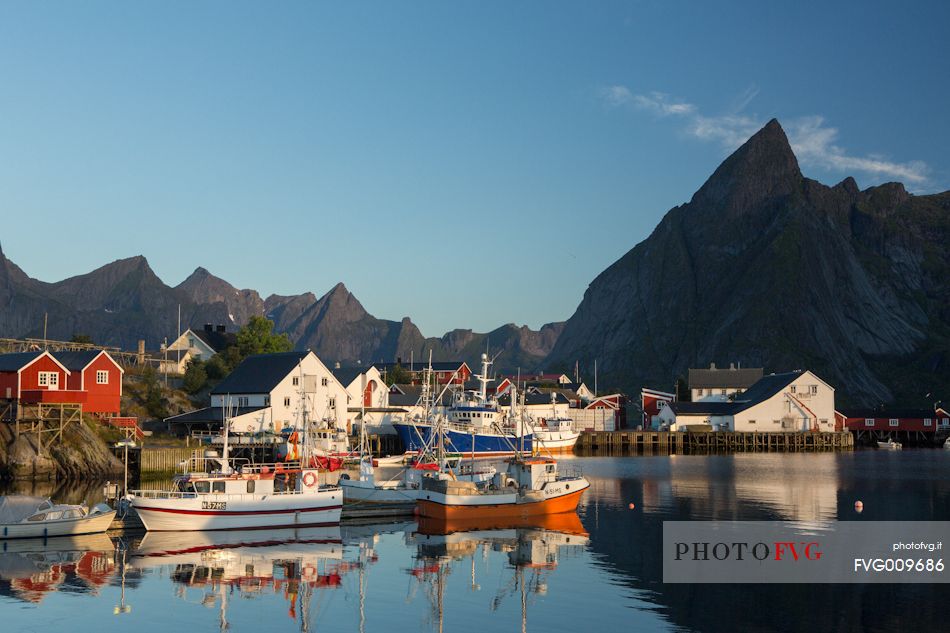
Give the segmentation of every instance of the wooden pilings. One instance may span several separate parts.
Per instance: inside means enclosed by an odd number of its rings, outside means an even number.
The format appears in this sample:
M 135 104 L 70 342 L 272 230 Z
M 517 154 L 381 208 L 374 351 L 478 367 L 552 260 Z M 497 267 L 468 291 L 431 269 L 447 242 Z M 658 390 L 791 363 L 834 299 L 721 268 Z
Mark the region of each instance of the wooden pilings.
M 741 432 L 720 431 L 700 432 L 637 431 L 588 431 L 582 433 L 574 450 L 581 455 L 594 455 L 626 453 L 670 453 L 679 454 L 702 453 L 764 452 L 807 452 L 853 450 L 854 438 L 850 432 Z

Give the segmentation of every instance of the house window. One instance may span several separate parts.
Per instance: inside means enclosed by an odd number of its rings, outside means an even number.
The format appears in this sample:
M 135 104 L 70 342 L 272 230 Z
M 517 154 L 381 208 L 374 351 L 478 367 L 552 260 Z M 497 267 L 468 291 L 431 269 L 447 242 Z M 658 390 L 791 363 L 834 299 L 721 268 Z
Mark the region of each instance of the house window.
M 298 386 L 299 384 L 299 377 L 295 376 L 292 379 L 292 385 L 294 386 Z
M 658 409 L 662 409 L 666 407 L 667 405 L 668 404 L 664 401 L 658 401 L 657 403 L 657 407 Z
M 773 424 L 780 424 L 781 422 L 781 420 L 775 419 L 777 420 L 773 420 Z
M 941 426 L 946 426 L 950 425 L 950 418 L 942 418 Z
M 102 370 L 98 370 L 96 373 L 96 384 L 104 385 L 109 383 L 109 375 L 108 371 Z
M 790 393 L 795 394 L 796 392 L 796 385 L 791 385 L 790 388 Z
M 336 407 L 335 398 L 330 398 L 329 401 L 329 406 L 331 409 L 335 409 Z
M 816 385 L 811 385 L 810 388 L 810 392 L 812 395 L 816 395 L 818 391 L 818 386 Z
M 725 389 L 721 389 L 721 395 L 725 395 L 727 394 L 727 390 Z
M 38 372 L 38 382 L 40 386 L 54 388 L 58 387 L 58 382 L 59 374 L 56 372 Z
M 269 396 L 265 396 L 264 399 L 264 406 L 270 406 L 270 398 Z
M 328 378 L 324 377 L 321 380 L 321 385 L 325 387 L 328 386 Z
M 194 349 L 195 347 L 195 341 L 193 338 L 189 338 L 189 342 L 188 345 L 189 349 Z
M 889 419 L 889 426 L 891 427 L 895 427 L 899 426 L 899 419 L 895 419 L 891 418 L 893 419 Z
M 865 426 L 870 427 L 876 426 L 875 425 L 875 419 L 865 419 Z
M 827 426 L 828 424 L 828 420 L 826 419 L 821 419 L 820 422 L 821 425 L 823 425 Z
M 925 418 L 923 422 L 924 427 L 928 427 L 932 426 L 932 419 L 930 418 Z
M 748 424 L 752 425 L 756 424 L 756 421 L 754 420 L 750 420 L 749 419 Z
M 238 406 L 241 407 L 247 407 L 249 403 L 249 398 L 247 397 L 238 397 Z
M 284 400 L 284 406 L 286 407 L 290 407 L 291 402 L 291 398 L 289 397 L 285 397 Z

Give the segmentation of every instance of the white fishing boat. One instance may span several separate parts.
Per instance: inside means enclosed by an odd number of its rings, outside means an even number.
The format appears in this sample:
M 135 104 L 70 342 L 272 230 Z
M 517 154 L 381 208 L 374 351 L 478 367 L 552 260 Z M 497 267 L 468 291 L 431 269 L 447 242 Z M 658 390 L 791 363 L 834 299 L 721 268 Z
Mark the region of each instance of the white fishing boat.
M 133 490 L 125 498 L 141 519 L 146 529 L 152 531 L 184 531 L 244 529 L 338 525 L 340 521 L 343 498 L 342 490 L 338 486 L 322 485 L 316 457 L 305 449 L 302 461 L 255 464 L 228 458 L 228 418 L 225 422 L 223 456 L 213 453 L 204 457 L 194 457 L 183 465 L 183 473 L 175 477 L 171 490 Z
M 551 396 L 552 416 L 535 421 L 532 425 L 532 434 L 534 441 L 535 450 L 551 453 L 571 453 L 580 435 L 574 428 L 574 421 L 570 418 L 562 417 L 558 414 L 556 405 L 557 401 L 557 393 L 553 392 Z
M 946 449 L 950 450 L 950 437 L 948 437 L 944 443 L 943 445 L 944 449 Z
M 90 509 L 84 505 L 56 504 L 47 498 L 15 495 L 0 498 L 0 539 L 37 538 L 102 533 L 108 529 L 117 513 L 106 504 L 98 504 Z
M 892 450 L 902 450 L 902 444 L 894 441 L 892 438 L 885 442 L 883 441 L 878 441 L 877 445 L 879 449 Z

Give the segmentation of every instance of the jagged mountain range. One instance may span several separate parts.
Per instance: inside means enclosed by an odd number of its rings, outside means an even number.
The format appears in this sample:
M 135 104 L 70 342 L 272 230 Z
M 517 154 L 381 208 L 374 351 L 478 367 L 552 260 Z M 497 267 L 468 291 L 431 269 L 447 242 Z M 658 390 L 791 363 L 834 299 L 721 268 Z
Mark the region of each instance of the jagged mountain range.
M 914 196 L 896 182 L 860 190 L 852 177 L 830 187 L 803 176 L 781 125 L 774 119 L 727 158 L 687 204 L 671 209 L 649 236 L 593 280 L 574 315 L 565 323 L 551 323 L 536 331 L 508 324 L 486 334 L 456 329 L 438 338 L 425 338 L 408 317 L 397 321 L 374 318 L 341 283 L 319 298 L 312 293 L 262 298 L 257 291 L 237 289 L 200 267 L 178 286 L 169 287 L 156 276 L 142 256 L 119 260 L 92 272 L 55 283 L 37 282 L 0 254 L 0 337 L 40 336 L 44 314 L 48 314 L 49 337 L 62 339 L 84 332 L 99 342 L 131 348 L 143 337 L 151 350 L 176 331 L 178 304 L 185 324 L 222 323 L 241 325 L 253 315 L 265 314 L 301 348 L 311 348 L 326 360 L 345 362 L 423 358 L 430 348 L 437 360 L 462 358 L 473 364 L 488 343 L 497 352 L 499 370 L 536 369 L 571 371 L 577 361 L 589 380 L 597 360 L 600 386 L 635 393 L 641 386 L 668 389 L 690 368 L 734 362 L 778 371 L 807 367 L 837 387 L 840 402 L 870 406 L 891 402 L 922 406 L 950 395 L 950 193 Z
M 837 388 L 840 402 L 872 406 L 893 401 L 924 406 L 950 394 L 950 192 L 915 197 L 900 184 L 890 183 L 860 191 L 852 177 L 830 187 L 803 176 L 782 127 L 774 119 L 725 160 L 688 203 L 671 209 L 648 237 L 599 275 L 590 285 L 547 360 L 548 365 L 570 368 L 578 358 L 587 372 L 596 358 L 602 384 L 638 389 L 640 385 L 669 389 L 688 368 L 735 362 L 776 371 L 808 367 Z
M 313 349 L 323 360 L 345 364 L 426 357 L 431 349 L 435 360 L 464 359 L 473 364 L 488 345 L 498 355 L 499 370 L 536 370 L 552 348 L 564 323 L 547 324 L 538 331 L 509 324 L 484 334 L 458 328 L 438 338 L 424 336 L 408 317 L 396 322 L 371 316 L 341 282 L 320 298 L 311 293 L 288 296 L 272 295 L 263 300 L 256 290 L 238 289 L 200 267 L 179 285 L 170 288 L 155 275 L 145 258 L 140 256 L 115 261 L 91 272 L 51 284 L 31 278 L 0 252 L 0 336 L 10 338 L 42 337 L 45 318 L 49 340 L 68 340 L 76 334 L 89 334 L 97 343 L 133 349 L 142 338 L 150 350 L 156 350 L 166 337 L 171 341 L 177 331 L 178 306 L 181 305 L 183 327 L 202 327 L 204 323 L 225 324 L 235 330 L 255 315 L 265 315 L 275 322 L 275 330 L 287 333 L 298 349 Z

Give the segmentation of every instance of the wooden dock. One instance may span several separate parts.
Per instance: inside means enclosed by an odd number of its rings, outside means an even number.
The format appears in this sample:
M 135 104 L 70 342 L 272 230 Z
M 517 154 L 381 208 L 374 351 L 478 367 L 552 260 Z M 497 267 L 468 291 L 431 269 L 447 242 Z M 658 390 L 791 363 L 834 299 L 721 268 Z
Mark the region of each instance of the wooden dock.
M 684 454 L 762 452 L 811 452 L 852 450 L 854 446 L 854 437 L 849 431 L 835 432 L 741 432 L 719 431 L 684 432 L 654 431 L 588 431 L 581 434 L 574 451 L 580 455 L 652 454 Z

